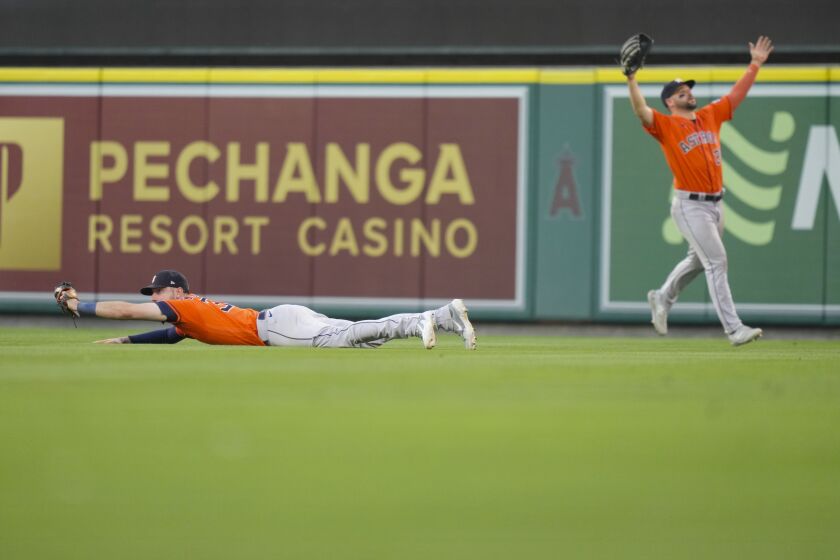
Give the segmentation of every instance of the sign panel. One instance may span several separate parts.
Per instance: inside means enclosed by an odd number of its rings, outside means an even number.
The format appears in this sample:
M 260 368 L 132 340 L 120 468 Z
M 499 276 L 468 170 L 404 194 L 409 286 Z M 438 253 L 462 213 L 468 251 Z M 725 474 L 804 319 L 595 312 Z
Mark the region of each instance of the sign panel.
M 729 278 L 737 308 L 742 312 L 812 318 L 840 314 L 840 302 L 826 294 L 827 278 L 836 277 L 839 271 L 828 269 L 832 261 L 826 258 L 827 245 L 840 220 L 840 148 L 837 129 L 829 122 L 826 100 L 830 95 L 828 85 L 755 85 L 732 119 L 721 130 L 724 182 L 725 243 L 729 259 Z M 605 87 L 604 145 L 600 311 L 611 312 L 647 312 L 646 291 L 660 286 L 673 266 L 686 255 L 687 246 L 669 215 L 672 178 L 656 140 L 645 133 L 629 105 L 626 86 Z M 684 294 L 675 310 L 715 316 L 700 278 Z M 696 86 L 699 106 L 727 93 L 732 85 Z M 647 99 L 658 99 L 659 87 L 644 87 Z
M 3 86 L 0 90 L 0 291 L 8 299 L 67 278 L 102 298 L 130 294 L 161 268 L 178 268 L 190 278 L 194 291 L 247 300 L 350 304 L 369 306 L 443 302 L 455 297 L 468 298 L 474 308 L 524 310 L 527 105 L 527 87 L 514 86 L 300 86 L 74 84 L 49 86 Z

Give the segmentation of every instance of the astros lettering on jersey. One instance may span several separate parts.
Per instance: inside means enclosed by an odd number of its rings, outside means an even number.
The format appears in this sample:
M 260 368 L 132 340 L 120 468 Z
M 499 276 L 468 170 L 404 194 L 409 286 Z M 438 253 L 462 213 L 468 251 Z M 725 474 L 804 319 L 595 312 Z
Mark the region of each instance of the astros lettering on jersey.
M 719 193 L 723 187 L 721 152 L 719 136 L 721 125 L 732 118 L 732 106 L 728 95 L 695 112 L 696 120 L 674 115 L 665 115 L 652 108 L 653 123 L 643 128 L 659 142 L 675 180 L 674 187 L 679 190 L 703 193 Z

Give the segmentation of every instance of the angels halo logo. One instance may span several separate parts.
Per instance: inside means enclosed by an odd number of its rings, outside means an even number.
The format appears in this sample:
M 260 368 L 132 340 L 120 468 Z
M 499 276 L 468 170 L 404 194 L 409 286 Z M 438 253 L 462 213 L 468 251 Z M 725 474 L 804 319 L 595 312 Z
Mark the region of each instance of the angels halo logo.
M 0 270 L 20 270 L 39 271 L 58 270 L 61 266 L 61 229 L 62 217 L 64 120 L 60 118 L 30 118 L 0 117 Z

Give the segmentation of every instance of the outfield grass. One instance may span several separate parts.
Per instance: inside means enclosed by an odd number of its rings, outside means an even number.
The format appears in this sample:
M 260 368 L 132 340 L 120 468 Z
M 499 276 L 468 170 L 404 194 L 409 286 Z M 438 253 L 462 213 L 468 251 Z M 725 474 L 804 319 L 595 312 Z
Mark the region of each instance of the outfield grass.
M 437 349 L 425 352 L 418 341 L 398 341 L 376 351 L 211 347 L 189 341 L 170 347 L 88 345 L 89 341 L 122 331 L 0 328 L 0 559 L 122 559 L 391 558 L 395 559 L 680 558 L 837 558 L 840 550 L 840 345 L 836 341 L 763 341 L 734 350 L 724 339 L 655 339 L 479 337 L 479 351 L 467 353 L 456 338 L 442 338 Z

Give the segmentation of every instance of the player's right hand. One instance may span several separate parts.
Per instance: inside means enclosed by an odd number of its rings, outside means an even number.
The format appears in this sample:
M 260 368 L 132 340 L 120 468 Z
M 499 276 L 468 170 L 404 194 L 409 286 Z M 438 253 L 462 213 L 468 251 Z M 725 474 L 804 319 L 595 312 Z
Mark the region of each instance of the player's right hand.
M 128 337 L 118 337 L 116 338 L 112 338 L 94 341 L 94 343 L 101 344 L 122 344 L 129 343 Z
M 770 54 L 774 49 L 772 42 L 769 37 L 764 36 L 760 36 L 754 45 L 751 41 L 749 44 L 749 48 L 751 57 L 751 62 L 755 64 L 762 65 L 768 58 Z

